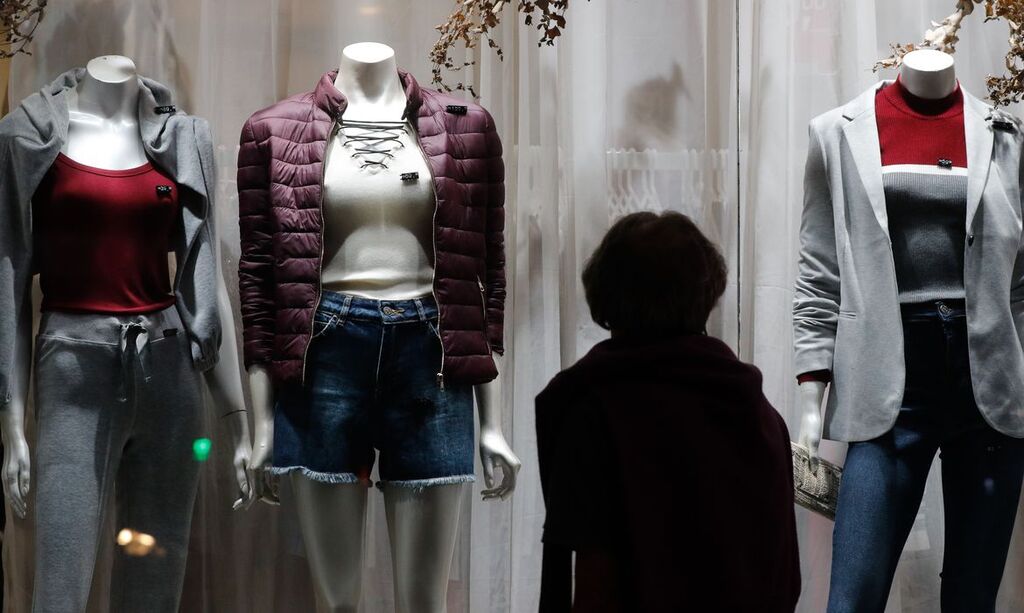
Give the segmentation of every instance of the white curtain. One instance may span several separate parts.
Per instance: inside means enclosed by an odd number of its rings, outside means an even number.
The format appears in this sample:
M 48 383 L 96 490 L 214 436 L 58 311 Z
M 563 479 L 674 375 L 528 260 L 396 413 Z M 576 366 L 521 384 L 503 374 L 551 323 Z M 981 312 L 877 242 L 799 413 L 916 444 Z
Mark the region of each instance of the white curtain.
M 468 55 L 480 61 L 467 75 L 497 120 L 506 151 L 510 283 L 502 380 L 505 432 L 524 464 L 515 496 L 506 503 L 480 503 L 479 486 L 465 499 L 462 528 L 450 585 L 450 611 L 536 611 L 540 569 L 540 533 L 544 514 L 535 464 L 533 397 L 550 378 L 605 335 L 591 323 L 578 280 L 584 261 L 612 220 L 634 210 L 677 210 L 689 214 L 723 247 L 732 271 L 731 283 L 709 329 L 763 369 L 768 396 L 796 431 L 790 317 L 807 120 L 853 97 L 876 79 L 869 69 L 891 40 L 916 40 L 929 20 L 951 12 L 953 0 L 903 1 L 855 0 L 574 0 L 566 33 L 555 47 L 538 48 L 536 32 L 514 22 L 511 11 L 495 37 L 505 50 L 504 63 L 488 51 Z M 235 155 L 241 123 L 254 111 L 291 94 L 311 89 L 321 73 L 336 67 L 342 46 L 367 39 L 394 46 L 401 64 L 428 86 L 431 73 L 427 54 L 437 35 L 433 28 L 456 6 L 453 0 L 68 0 L 50 3 L 29 55 L 12 63 L 11 105 L 63 72 L 105 52 L 134 57 L 141 72 L 174 88 L 179 106 L 212 122 L 218 151 L 218 222 L 228 286 L 234 293 L 238 248 Z M 205 466 L 196 510 L 182 612 L 257 613 L 315 611 L 313 590 L 291 498 L 283 482 L 283 506 L 231 513 L 233 490 L 226 429 L 210 419 L 216 450 Z M 941 497 L 935 480 L 903 558 L 889 611 L 936 611 L 942 542 Z M 831 523 L 803 512 L 799 514 L 805 587 L 800 611 L 821 612 L 827 588 Z M 363 610 L 393 611 L 389 554 L 381 499 L 371 497 Z M 10 521 L 3 541 L 7 611 L 28 612 L 32 577 L 31 522 Z M 966 88 L 980 95 L 984 74 L 998 69 L 1006 39 L 975 17 L 966 29 L 956 61 Z M 1014 546 L 1003 591 L 1002 610 L 1021 610 L 1024 551 Z M 104 611 L 106 574 L 101 561 L 91 611 Z M 842 449 L 827 445 L 826 453 L 839 460 Z

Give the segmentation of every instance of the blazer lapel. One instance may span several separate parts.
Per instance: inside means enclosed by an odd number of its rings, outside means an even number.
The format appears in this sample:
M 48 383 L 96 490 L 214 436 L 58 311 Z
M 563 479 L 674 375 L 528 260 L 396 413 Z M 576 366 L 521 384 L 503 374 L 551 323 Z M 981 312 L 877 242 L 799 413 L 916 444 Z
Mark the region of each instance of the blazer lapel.
M 877 90 L 887 82 L 883 82 L 876 85 L 856 98 L 843 109 L 843 116 L 851 122 L 844 126 L 843 131 L 871 206 L 880 225 L 887 235 L 889 231 L 882 174 L 880 146 L 875 111 L 875 97 Z
M 968 180 L 966 230 L 970 234 L 975 216 L 981 203 L 982 196 L 988 177 L 993 153 L 994 137 L 990 117 L 991 109 L 984 103 L 965 91 L 964 96 L 965 109 L 964 121 L 968 160 Z

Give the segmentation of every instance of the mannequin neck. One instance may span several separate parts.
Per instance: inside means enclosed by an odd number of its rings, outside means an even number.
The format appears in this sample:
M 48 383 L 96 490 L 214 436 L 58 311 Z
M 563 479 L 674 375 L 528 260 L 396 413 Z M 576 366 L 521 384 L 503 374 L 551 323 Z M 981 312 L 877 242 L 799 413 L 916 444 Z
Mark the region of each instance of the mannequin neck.
M 139 96 L 140 92 L 138 75 L 134 64 L 130 59 L 120 56 L 104 56 L 91 60 L 87 66 L 85 75 L 76 88 L 75 111 L 101 117 L 108 120 L 132 123 L 137 121 Z
M 946 98 L 956 91 L 957 83 L 954 63 L 951 56 L 941 52 L 930 50 L 918 50 L 905 55 L 900 71 L 900 82 L 909 93 L 919 98 L 933 100 Z
M 406 95 L 398 73 L 398 67 L 393 49 L 385 45 L 377 43 L 357 43 L 346 47 L 342 52 L 339 64 L 339 71 L 334 83 L 335 87 L 345 95 L 348 101 L 346 116 L 352 120 L 375 121 L 397 121 L 402 117 L 406 103 Z

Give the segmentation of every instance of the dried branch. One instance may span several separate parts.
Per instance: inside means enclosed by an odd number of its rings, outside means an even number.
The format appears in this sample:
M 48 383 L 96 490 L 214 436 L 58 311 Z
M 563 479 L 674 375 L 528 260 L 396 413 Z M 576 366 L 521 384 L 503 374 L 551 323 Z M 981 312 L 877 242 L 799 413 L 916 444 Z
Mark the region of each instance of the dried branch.
M 875 71 L 885 68 L 898 68 L 906 54 L 917 49 L 934 49 L 951 54 L 955 53 L 963 20 L 974 12 L 976 4 L 985 4 L 985 22 L 996 20 L 1006 21 L 1009 27 L 1009 49 L 1005 59 L 1006 73 L 1002 76 L 987 76 L 986 81 L 989 92 L 989 97 L 997 107 L 1020 101 L 1024 96 L 1024 33 L 1021 28 L 1024 23 L 1024 0 L 957 0 L 956 11 L 939 23 L 932 22 L 932 29 L 926 30 L 923 42 L 903 44 L 895 43 L 891 45 L 892 55 L 876 63 L 874 67 Z
M 488 47 L 494 50 L 499 60 L 504 60 L 504 52 L 498 43 L 491 37 L 491 33 L 499 26 L 504 9 L 513 2 L 517 2 L 515 12 L 524 14 L 524 23 L 528 26 L 536 26 L 541 33 L 538 46 L 552 45 L 565 29 L 566 23 L 565 14 L 570 0 L 455 0 L 457 8 L 444 23 L 436 27 L 441 34 L 431 51 L 430 56 L 433 66 L 433 83 L 444 91 L 464 90 L 477 97 L 472 87 L 460 82 L 451 87 L 444 80 L 444 72 L 458 72 L 477 63 L 473 61 L 456 62 L 452 57 L 452 50 L 461 42 L 465 49 L 478 49 L 485 40 Z
M 1020 101 L 1024 95 L 1024 34 L 1021 29 L 1024 22 L 1024 1 L 1018 0 L 1011 1 L 1007 0 L 997 1 L 987 0 L 986 11 L 986 21 L 1002 19 L 1007 22 L 1009 29 L 1009 49 L 1005 58 L 1006 73 L 1000 77 L 989 75 L 986 79 L 986 84 L 989 90 L 989 97 L 996 106 L 1003 106 Z
M 0 58 L 9 58 L 20 53 L 30 54 L 26 47 L 33 39 L 36 29 L 44 15 L 47 0 L 0 0 Z
M 958 34 L 961 27 L 963 19 L 973 13 L 975 3 L 988 2 L 993 0 L 957 0 L 957 8 L 955 12 L 947 17 L 940 23 L 932 22 L 932 29 L 926 30 L 923 42 L 917 44 L 913 43 L 902 44 L 894 43 L 889 46 L 894 53 L 888 58 L 878 61 L 874 66 L 875 71 L 886 68 L 896 68 L 900 66 L 903 58 L 906 54 L 919 49 L 934 49 L 951 54 L 955 53 L 955 47 L 959 40 Z

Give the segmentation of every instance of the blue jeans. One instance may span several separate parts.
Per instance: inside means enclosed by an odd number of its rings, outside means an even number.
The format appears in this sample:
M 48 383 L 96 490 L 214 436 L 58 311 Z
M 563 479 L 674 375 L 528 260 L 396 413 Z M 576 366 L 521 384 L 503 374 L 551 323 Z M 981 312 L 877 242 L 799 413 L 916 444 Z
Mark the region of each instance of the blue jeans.
M 330 483 L 368 482 L 378 450 L 380 457 L 379 475 L 382 483 L 415 488 L 474 481 L 474 427 L 472 387 L 438 384 L 442 357 L 437 325 L 438 313 L 434 300 L 376 301 L 325 291 L 314 319 L 314 335 L 307 358 L 306 386 L 281 389 L 275 412 L 273 473 L 282 474 L 298 470 L 310 479 Z
M 944 613 L 983 613 L 993 611 L 1017 510 L 1024 470 L 1024 441 L 1000 434 L 985 422 L 974 401 L 967 344 L 966 316 L 962 300 L 903 306 L 906 374 L 904 401 L 893 429 L 872 441 L 850 443 L 840 488 L 833 543 L 828 613 L 868 613 L 884 611 L 897 563 L 916 517 L 935 452 L 940 452 L 945 519 L 945 547 L 941 579 L 941 608 Z

